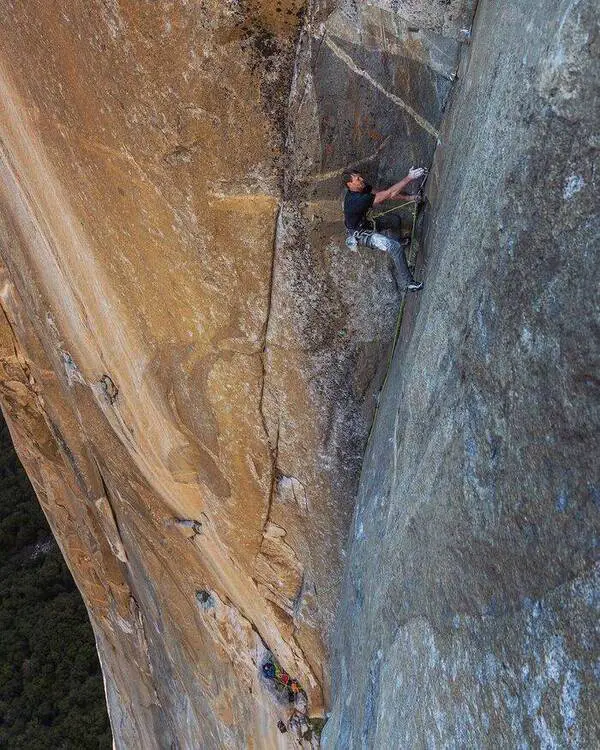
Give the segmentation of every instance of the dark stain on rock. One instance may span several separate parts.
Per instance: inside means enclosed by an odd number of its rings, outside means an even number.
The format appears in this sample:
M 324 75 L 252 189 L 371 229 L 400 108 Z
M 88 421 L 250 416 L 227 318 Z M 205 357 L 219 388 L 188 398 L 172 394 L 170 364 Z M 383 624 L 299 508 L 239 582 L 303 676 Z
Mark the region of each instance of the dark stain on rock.
M 87 496 L 89 494 L 87 482 L 84 475 L 79 466 L 72 451 L 58 426 L 52 421 L 48 420 L 52 435 L 59 447 L 61 453 L 63 457 L 67 462 L 74 474 L 77 483 L 82 492 Z

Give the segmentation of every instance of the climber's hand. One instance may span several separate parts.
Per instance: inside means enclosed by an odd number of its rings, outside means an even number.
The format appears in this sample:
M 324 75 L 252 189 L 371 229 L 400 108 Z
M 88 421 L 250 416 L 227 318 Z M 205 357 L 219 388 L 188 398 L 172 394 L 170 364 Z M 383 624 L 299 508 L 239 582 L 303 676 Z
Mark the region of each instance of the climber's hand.
M 425 175 L 427 172 L 426 168 L 420 167 L 417 168 L 411 167 L 408 173 L 408 177 L 412 180 L 415 180 Z

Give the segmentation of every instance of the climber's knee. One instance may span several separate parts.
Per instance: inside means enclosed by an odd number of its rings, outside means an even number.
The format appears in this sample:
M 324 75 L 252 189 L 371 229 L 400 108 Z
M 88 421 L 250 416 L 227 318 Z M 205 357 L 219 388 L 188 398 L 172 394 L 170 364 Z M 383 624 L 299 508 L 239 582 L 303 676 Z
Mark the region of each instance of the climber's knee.
M 369 239 L 369 243 L 372 248 L 380 250 L 393 256 L 402 250 L 400 243 L 380 233 L 373 233 Z

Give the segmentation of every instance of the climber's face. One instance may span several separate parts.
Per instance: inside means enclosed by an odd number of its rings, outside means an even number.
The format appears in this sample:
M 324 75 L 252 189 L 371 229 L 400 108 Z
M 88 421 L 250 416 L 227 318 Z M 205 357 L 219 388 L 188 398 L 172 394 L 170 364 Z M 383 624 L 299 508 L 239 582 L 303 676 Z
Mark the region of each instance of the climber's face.
M 354 192 L 362 192 L 366 185 L 364 178 L 358 173 L 352 173 L 352 179 L 347 183 L 348 189 Z

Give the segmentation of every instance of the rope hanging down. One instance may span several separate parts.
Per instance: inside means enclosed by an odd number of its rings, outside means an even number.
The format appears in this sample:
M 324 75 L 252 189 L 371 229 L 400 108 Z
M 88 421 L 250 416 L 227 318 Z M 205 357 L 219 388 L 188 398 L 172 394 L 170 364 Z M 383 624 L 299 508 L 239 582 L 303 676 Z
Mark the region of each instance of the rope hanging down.
M 406 301 L 406 297 L 403 297 L 397 318 L 396 325 L 386 367 L 386 372 L 383 383 L 380 389 L 380 394 L 383 393 L 390 373 L 390 369 L 399 336 Z M 400 210 L 406 206 L 413 204 L 412 219 L 412 225 L 409 250 L 413 249 L 416 224 L 419 206 L 416 200 L 412 200 L 404 203 L 377 215 L 367 217 L 372 221 L 387 213 Z M 379 401 L 376 405 L 367 440 L 367 451 L 369 446 L 379 410 Z M 418 190 L 417 195 L 421 194 L 428 176 L 428 171 L 424 177 Z M 359 481 L 362 480 L 362 469 Z

